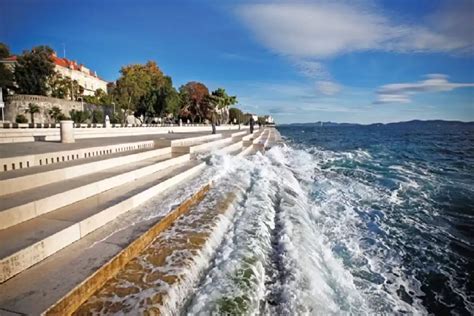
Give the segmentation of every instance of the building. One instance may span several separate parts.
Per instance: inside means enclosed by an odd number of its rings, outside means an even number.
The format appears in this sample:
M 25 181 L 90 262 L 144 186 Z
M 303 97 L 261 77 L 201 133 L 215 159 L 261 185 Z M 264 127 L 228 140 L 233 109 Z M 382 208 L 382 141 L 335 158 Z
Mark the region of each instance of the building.
M 78 64 L 76 61 L 72 61 L 65 58 L 59 58 L 55 52 L 52 56 L 52 59 L 55 65 L 56 72 L 60 74 L 64 77 L 68 77 L 72 80 L 76 80 L 84 89 L 84 95 L 93 95 L 97 89 L 102 89 L 106 94 L 108 90 L 107 87 L 108 82 L 102 79 L 98 76 L 96 72 L 89 69 L 82 64 Z M 3 63 L 13 68 L 17 60 L 17 56 L 12 56 L 2 60 Z

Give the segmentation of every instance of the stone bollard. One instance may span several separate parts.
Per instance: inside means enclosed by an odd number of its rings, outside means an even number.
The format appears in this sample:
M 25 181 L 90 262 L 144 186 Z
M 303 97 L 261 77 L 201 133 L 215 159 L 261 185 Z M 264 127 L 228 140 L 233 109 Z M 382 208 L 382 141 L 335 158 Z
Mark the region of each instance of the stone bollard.
M 67 120 L 65 121 L 60 121 L 60 134 L 61 142 L 64 143 L 75 143 L 73 121 L 71 120 Z

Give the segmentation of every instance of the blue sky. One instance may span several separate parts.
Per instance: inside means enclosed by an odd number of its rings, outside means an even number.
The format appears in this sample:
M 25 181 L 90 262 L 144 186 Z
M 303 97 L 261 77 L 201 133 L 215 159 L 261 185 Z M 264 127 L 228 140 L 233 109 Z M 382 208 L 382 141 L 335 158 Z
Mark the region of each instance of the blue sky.
M 201 81 L 211 89 L 222 87 L 237 95 L 242 109 L 259 114 L 272 114 L 279 123 L 325 121 L 371 123 L 400 121 L 415 119 L 441 119 L 474 121 L 474 0 L 457 0 L 449 1 L 425 0 L 376 1 L 364 0 L 347 1 L 220 1 L 216 0 L 132 1 L 74 0 L 70 1 L 30 0 L 0 0 L 0 41 L 6 42 L 15 54 L 42 43 L 51 46 L 62 56 L 65 44 L 67 57 L 85 64 L 107 80 L 117 79 L 121 65 L 155 60 L 163 71 L 172 77 L 176 87 L 191 80 Z

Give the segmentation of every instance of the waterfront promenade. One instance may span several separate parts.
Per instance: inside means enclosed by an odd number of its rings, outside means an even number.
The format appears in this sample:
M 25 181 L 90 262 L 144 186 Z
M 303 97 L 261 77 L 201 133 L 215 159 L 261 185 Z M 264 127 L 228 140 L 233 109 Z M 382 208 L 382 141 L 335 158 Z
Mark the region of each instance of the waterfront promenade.
M 247 155 L 271 146 L 279 139 L 276 130 L 270 128 L 250 134 L 247 129 L 235 130 L 224 128 L 213 135 L 206 131 L 81 139 L 72 144 L 44 142 L 0 144 L 0 160 L 8 165 L 0 173 L 0 241 L 0 312 L 37 314 L 45 311 L 56 303 L 61 302 L 51 313 L 73 311 L 92 294 L 113 275 L 114 271 L 100 269 L 126 249 L 128 255 L 120 259 L 121 263 L 130 260 L 140 249 L 128 250 L 128 246 L 153 227 L 160 225 L 162 231 L 174 221 L 166 212 L 155 218 L 143 219 L 139 224 L 133 221 L 140 213 L 143 217 L 146 210 L 140 208 L 148 201 L 163 201 L 174 191 L 181 190 L 180 198 L 171 203 L 177 207 L 182 203 L 199 203 L 196 192 L 186 190 L 186 183 L 197 178 L 206 168 L 205 158 L 212 153 L 227 153 L 233 155 Z M 90 278 L 100 270 L 99 279 Z M 15 168 L 10 167 L 14 160 Z

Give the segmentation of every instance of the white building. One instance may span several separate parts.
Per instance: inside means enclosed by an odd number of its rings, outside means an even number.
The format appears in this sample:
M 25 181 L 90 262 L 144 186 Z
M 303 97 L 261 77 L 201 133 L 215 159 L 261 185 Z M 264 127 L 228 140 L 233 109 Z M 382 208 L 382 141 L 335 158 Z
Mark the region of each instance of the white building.
M 93 71 L 87 68 L 82 64 L 78 64 L 76 61 L 72 61 L 65 58 L 59 58 L 54 52 L 52 59 L 55 65 L 55 71 L 62 75 L 63 77 L 67 77 L 78 82 L 78 84 L 84 88 L 84 95 L 93 95 L 97 89 L 101 89 L 107 94 L 107 84 L 108 82 L 100 78 L 95 71 Z M 17 56 L 12 56 L 2 60 L 3 63 L 12 65 L 16 64 Z

